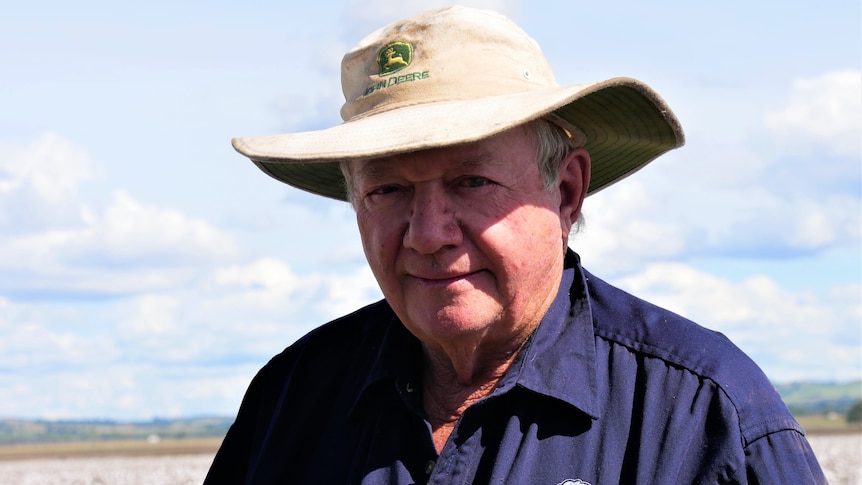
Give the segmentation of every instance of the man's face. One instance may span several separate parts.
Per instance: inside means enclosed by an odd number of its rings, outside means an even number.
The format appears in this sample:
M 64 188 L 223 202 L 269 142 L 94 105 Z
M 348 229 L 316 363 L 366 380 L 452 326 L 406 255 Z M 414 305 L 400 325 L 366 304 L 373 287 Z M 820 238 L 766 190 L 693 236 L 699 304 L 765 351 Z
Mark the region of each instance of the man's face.
M 521 127 L 479 142 L 376 159 L 353 162 L 351 167 L 358 224 L 366 256 L 386 299 L 407 328 L 429 346 L 443 346 L 472 341 L 503 345 L 532 331 L 555 296 L 561 275 L 565 243 L 572 220 L 561 214 L 561 189 L 543 190 L 533 138 Z

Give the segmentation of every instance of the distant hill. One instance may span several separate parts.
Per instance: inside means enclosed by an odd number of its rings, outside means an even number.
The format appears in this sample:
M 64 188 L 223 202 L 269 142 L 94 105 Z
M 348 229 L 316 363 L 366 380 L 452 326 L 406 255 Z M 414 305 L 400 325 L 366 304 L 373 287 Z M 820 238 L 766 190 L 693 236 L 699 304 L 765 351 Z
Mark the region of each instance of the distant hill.
M 0 419 L 0 445 L 39 443 L 86 442 L 129 440 L 177 440 L 199 438 L 222 438 L 235 418 L 217 416 L 173 419 L 158 419 L 142 422 L 122 422 L 106 420 L 70 421 Z M 846 383 L 816 383 L 804 382 L 774 385 L 793 414 L 797 417 L 834 414 L 845 415 L 853 404 L 862 400 L 862 381 Z
M 50 443 L 65 442 L 96 441 L 179 439 L 223 437 L 233 421 L 233 417 L 199 417 L 178 419 L 158 419 L 146 422 L 120 422 L 104 420 L 84 421 L 17 420 L 11 419 L 0 420 L 0 444 Z
M 831 413 L 846 414 L 851 406 L 862 399 L 862 381 L 844 383 L 824 383 L 802 382 L 774 385 L 788 407 L 795 416 L 802 416 L 816 414 L 826 414 Z

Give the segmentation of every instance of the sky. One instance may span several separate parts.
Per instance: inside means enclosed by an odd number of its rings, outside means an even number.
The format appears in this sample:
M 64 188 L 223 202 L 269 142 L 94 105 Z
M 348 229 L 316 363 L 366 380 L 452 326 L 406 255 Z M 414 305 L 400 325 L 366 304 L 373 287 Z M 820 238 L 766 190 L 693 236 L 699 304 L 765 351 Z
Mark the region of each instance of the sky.
M 230 147 L 230 138 L 322 129 L 340 123 L 340 56 L 369 32 L 400 18 L 447 4 L 433 1 L 319 0 L 314 2 L 246 1 L 61 2 L 36 0 L 5 5 L 0 27 L 0 418 L 147 420 L 158 417 L 235 414 L 251 377 L 273 356 L 314 327 L 382 297 L 364 259 L 352 210 L 347 204 L 308 195 L 269 178 Z M 687 134 L 687 146 L 663 156 L 633 176 L 586 199 L 586 227 L 570 241 L 588 270 L 613 284 L 727 335 L 756 361 L 774 382 L 862 380 L 862 14 L 858 0 L 727 2 L 656 1 L 504 0 L 462 3 L 504 12 L 540 43 L 561 85 L 634 76 L 656 89 L 674 109 Z

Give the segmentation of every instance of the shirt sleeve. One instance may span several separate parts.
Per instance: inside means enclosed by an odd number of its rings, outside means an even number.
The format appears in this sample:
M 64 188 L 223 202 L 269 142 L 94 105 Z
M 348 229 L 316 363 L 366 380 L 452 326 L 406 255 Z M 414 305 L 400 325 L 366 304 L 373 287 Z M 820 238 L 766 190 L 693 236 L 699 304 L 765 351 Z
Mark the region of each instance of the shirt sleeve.
M 212 463 L 203 485 L 234 484 L 246 483 L 246 473 L 248 469 L 253 437 L 256 430 L 256 425 L 255 421 L 256 415 L 254 411 L 257 406 L 257 391 L 256 381 L 252 381 L 243 400 L 240 410 L 235 421 L 229 429 Z
M 823 484 L 828 483 L 806 438 L 800 433 L 795 430 L 784 430 L 769 434 L 750 443 L 745 449 L 746 459 L 746 472 L 748 483 L 755 484 L 786 484 L 790 483 Z
M 284 362 L 291 362 L 286 351 L 270 360 L 252 380 L 244 396 L 235 421 L 229 429 L 212 463 L 204 482 L 205 485 L 231 484 L 241 484 L 249 481 L 248 473 L 259 451 L 261 439 L 265 436 L 282 388 L 277 378 L 289 375 Z

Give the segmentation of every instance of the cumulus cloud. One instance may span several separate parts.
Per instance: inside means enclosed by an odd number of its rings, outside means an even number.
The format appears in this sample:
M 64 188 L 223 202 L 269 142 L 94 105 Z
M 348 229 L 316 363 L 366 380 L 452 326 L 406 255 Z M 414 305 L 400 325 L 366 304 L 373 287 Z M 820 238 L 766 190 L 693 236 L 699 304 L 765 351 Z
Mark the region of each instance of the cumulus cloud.
M 210 362 L 263 362 L 315 327 L 380 298 L 375 281 L 365 265 L 354 267 L 343 264 L 338 272 L 315 271 L 299 274 L 283 261 L 273 258 L 261 258 L 245 263 L 213 268 L 183 288 L 171 292 L 143 293 L 117 303 L 115 313 L 121 308 L 123 312 L 111 333 L 118 338 L 117 344 L 127 356 L 154 362 L 206 365 Z
M 85 148 L 56 134 L 48 133 L 29 143 L 13 142 L 0 142 L 0 209 L 0 230 L 8 236 L 18 233 L 43 229 L 47 227 L 61 227 L 78 223 L 80 216 L 79 189 L 81 184 L 95 177 L 95 170 L 89 155 Z
M 123 292 L 163 285 L 176 278 L 184 268 L 207 262 L 231 260 L 239 255 L 239 247 L 232 236 L 217 229 L 206 221 L 189 217 L 178 210 L 142 203 L 119 188 L 104 207 L 94 206 L 83 199 L 82 184 L 94 178 L 97 170 L 85 149 L 70 141 L 49 133 L 28 143 L 0 145 L 0 223 L 4 236 L 0 238 L 0 270 L 11 276 L 0 281 L 0 290 L 19 292 Z M 123 272 L 128 267 L 138 268 L 138 272 Z
M 218 309 L 219 314 L 230 313 L 232 308 L 245 312 L 245 321 L 254 320 L 261 322 L 285 322 L 282 326 L 291 327 L 291 336 L 296 337 L 319 325 L 380 298 L 380 292 L 371 272 L 365 263 L 340 264 L 337 269 L 327 269 L 298 274 L 282 261 L 270 258 L 263 258 L 246 264 L 217 269 L 207 290 L 211 296 L 208 305 Z
M 218 230 L 205 221 L 188 217 L 177 210 L 142 204 L 124 191 L 117 190 L 109 204 L 98 212 L 87 209 L 80 212 L 79 226 L 71 229 L 48 228 L 19 236 L 6 241 L 6 256 L 0 259 L 9 266 L 24 264 L 35 265 L 40 261 L 69 266 L 94 265 L 133 265 L 166 266 L 206 260 L 218 260 L 235 256 L 239 250 L 232 237 Z
M 117 350 L 110 337 L 98 329 L 99 323 L 96 319 L 89 321 L 80 321 L 85 314 L 80 305 L 56 303 L 52 305 L 15 302 L 4 298 L 0 298 L 0 353 L 3 356 L 3 369 L 7 372 L 11 370 L 29 373 L 41 373 L 50 372 L 58 368 L 80 371 L 91 366 L 106 365 L 118 356 Z
M 754 188 L 740 190 L 739 197 L 724 207 L 733 217 L 716 216 L 713 227 L 704 228 L 710 235 L 701 248 L 692 248 L 693 255 L 710 256 L 755 257 L 770 259 L 783 259 L 809 256 L 834 248 L 851 247 L 860 241 L 860 200 L 852 195 L 842 194 L 825 195 L 819 200 L 806 197 L 789 197 Z
M 841 155 L 859 155 L 862 151 L 862 71 L 854 70 L 827 72 L 819 77 L 798 80 L 794 82 L 794 89 L 787 106 L 777 111 L 768 113 L 764 117 L 764 123 L 769 129 L 783 140 L 797 146 L 801 143 L 814 143 Z
M 188 217 L 178 210 L 143 204 L 124 191 L 120 190 L 114 192 L 112 200 L 101 215 L 90 214 L 86 219 L 87 225 L 85 229 L 74 234 L 74 240 L 67 242 L 66 246 L 72 255 L 87 257 L 94 261 L 116 264 L 143 262 L 149 265 L 172 265 L 204 260 L 224 260 L 236 256 L 239 250 L 236 243 L 231 236 L 217 229 L 204 220 Z
M 676 258 L 685 251 L 693 237 L 689 232 L 691 228 L 673 221 L 663 220 L 657 216 L 667 209 L 659 198 L 653 197 L 647 187 L 635 180 L 628 180 L 623 184 L 590 197 L 585 203 L 585 225 L 582 232 L 571 239 L 570 245 L 584 257 L 592 267 L 600 267 L 609 273 L 621 273 L 638 266 L 645 260 Z
M 731 281 L 680 263 L 656 263 L 617 281 L 620 286 L 635 294 L 725 334 L 760 364 L 771 379 L 778 381 L 789 381 L 799 379 L 846 380 L 862 378 L 862 356 L 859 351 L 862 340 L 858 327 L 862 311 L 862 285 L 839 286 L 820 292 L 812 290 L 793 291 L 782 288 L 775 280 L 764 275 L 755 275 L 740 281 Z
M 306 292 L 313 292 L 318 282 L 313 278 L 307 278 L 302 279 L 292 271 L 288 265 L 279 260 L 271 258 L 264 258 L 247 264 L 217 269 L 214 278 L 215 283 L 230 291 L 230 298 L 238 304 L 259 307 L 279 306 L 285 302 L 290 301 L 291 297 Z

